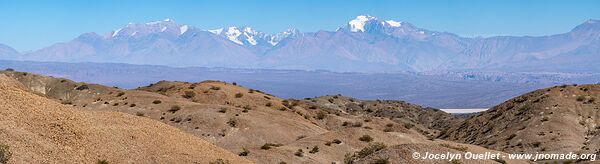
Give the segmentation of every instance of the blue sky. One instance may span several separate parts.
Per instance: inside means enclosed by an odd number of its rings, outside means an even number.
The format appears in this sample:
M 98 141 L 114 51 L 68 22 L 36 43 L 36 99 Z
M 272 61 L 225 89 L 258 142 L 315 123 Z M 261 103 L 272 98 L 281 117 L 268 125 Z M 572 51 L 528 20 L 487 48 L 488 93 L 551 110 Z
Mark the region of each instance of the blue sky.
M 105 33 L 124 26 L 130 22 L 146 22 L 171 18 L 180 24 L 186 24 L 205 29 L 212 29 L 229 25 L 249 25 L 262 32 L 273 33 L 284 30 L 290 27 L 295 27 L 305 32 L 313 32 L 319 30 L 334 30 L 358 15 L 367 14 L 384 19 L 391 19 L 411 23 L 419 27 L 431 30 L 452 32 L 464 36 L 524 35 L 537 36 L 567 32 L 575 26 L 589 19 L 600 19 L 600 0 L 565 0 L 561 1 L 555 0 L 231 0 L 227 1 L 207 0 L 86 0 L 0 0 L 0 19 L 3 23 L 0 29 L 0 43 L 13 47 L 20 51 L 35 50 L 55 43 L 68 41 L 85 32 Z

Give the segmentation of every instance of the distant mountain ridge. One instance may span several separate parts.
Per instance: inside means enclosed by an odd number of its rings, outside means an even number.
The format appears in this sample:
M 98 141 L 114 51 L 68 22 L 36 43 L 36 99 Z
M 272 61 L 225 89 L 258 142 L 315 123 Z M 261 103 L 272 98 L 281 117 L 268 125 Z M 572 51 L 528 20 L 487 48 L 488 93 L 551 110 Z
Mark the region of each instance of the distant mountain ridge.
M 238 27 L 234 26 L 210 30 L 205 30 L 187 25 L 180 25 L 169 19 L 146 23 L 130 23 L 124 27 L 102 35 L 94 33 L 86 33 L 68 42 L 55 44 L 39 50 L 20 55 L 10 54 L 10 50 L 0 50 L 0 57 L 13 60 L 53 61 L 62 62 L 107 62 L 180 66 L 287 69 L 316 70 L 326 70 L 342 72 L 393 72 L 458 71 L 481 70 L 492 71 L 521 72 L 525 71 L 588 72 L 600 70 L 600 20 L 589 20 L 566 33 L 547 36 L 534 37 L 526 36 L 522 37 L 502 36 L 483 38 L 468 38 L 445 32 L 432 31 L 416 27 L 410 23 L 391 20 L 384 20 L 366 15 L 360 15 L 335 31 L 322 31 L 303 33 L 293 28 L 277 34 L 269 34 L 257 31 L 250 27 Z
M 0 44 L 0 59 L 8 59 L 16 57 L 15 55 L 17 55 L 20 53 L 14 49 L 13 48 L 3 44 Z

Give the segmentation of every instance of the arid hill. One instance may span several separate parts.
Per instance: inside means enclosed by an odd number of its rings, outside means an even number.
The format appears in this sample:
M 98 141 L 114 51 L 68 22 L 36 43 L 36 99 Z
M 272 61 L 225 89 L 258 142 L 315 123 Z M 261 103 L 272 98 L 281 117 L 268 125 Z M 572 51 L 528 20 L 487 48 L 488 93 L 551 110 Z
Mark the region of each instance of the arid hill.
M 405 147 L 397 145 L 425 145 L 442 150 L 457 148 L 465 144 L 436 140 L 435 136 L 448 127 L 459 125 L 462 120 L 436 109 L 423 107 L 400 101 L 371 101 L 359 100 L 339 95 L 317 97 L 300 100 L 282 99 L 261 91 L 245 88 L 237 84 L 217 81 L 207 81 L 196 83 L 163 81 L 133 90 L 129 90 L 84 83 L 79 83 L 64 79 L 11 71 L 2 71 L 1 73 L 20 81 L 24 86 L 33 92 L 50 98 L 81 110 L 100 111 L 116 111 L 156 120 L 172 126 L 216 145 L 258 163 L 362 163 L 377 162 L 383 160 L 394 163 L 415 162 L 409 154 L 396 154 L 389 156 L 381 156 Z M 368 153 L 358 153 L 377 143 L 383 143 L 384 147 Z M 479 151 L 488 150 L 478 146 L 468 145 L 466 149 Z M 435 161 L 416 161 L 416 163 L 431 162 Z M 443 163 L 448 161 L 437 161 Z
M 106 161 L 111 163 L 205 163 L 223 161 L 228 161 L 232 163 L 251 163 L 251 162 L 201 139 L 185 133 L 177 129 L 154 120 L 117 112 L 95 111 L 82 110 L 61 104 L 40 96 L 31 93 L 19 82 L 0 74 L 0 126 L 0 144 L 2 151 L 3 159 L 8 158 L 8 163 L 95 163 L 99 161 Z
M 550 88 L 537 90 L 509 100 L 465 121 L 462 125 L 451 128 L 441 135 L 439 138 L 478 145 L 497 150 L 516 153 L 524 152 L 531 153 L 539 152 L 548 153 L 563 153 L 567 152 L 600 154 L 600 103 L 600 85 L 564 85 Z

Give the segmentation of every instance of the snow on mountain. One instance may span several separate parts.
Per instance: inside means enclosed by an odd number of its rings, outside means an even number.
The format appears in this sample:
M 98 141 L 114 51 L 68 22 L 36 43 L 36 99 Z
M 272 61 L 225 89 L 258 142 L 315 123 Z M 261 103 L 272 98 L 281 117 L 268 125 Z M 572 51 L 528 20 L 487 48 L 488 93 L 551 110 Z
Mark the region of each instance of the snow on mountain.
M 289 38 L 294 38 L 299 36 L 303 34 L 297 29 L 293 28 L 290 28 L 286 30 L 286 31 L 278 33 L 277 34 L 268 36 L 269 40 L 268 42 L 272 45 L 274 46 L 276 45 L 283 40 Z
M 261 32 L 257 31 L 250 27 L 245 27 L 229 26 L 231 27 L 208 30 L 208 31 L 214 34 L 222 36 L 235 43 L 240 45 L 253 47 L 256 46 L 271 47 L 277 45 L 281 41 L 287 38 L 293 37 L 297 36 L 301 34 L 299 30 L 292 28 L 282 32 L 274 34 L 268 34 Z
M 388 20 L 384 21 L 372 16 L 366 15 L 359 15 L 354 19 L 348 22 L 348 29 L 352 32 L 366 32 L 370 30 L 381 30 L 385 28 L 395 28 L 400 27 L 402 26 L 402 22 L 397 21 L 393 20 Z
M 401 26 L 401 22 L 396 21 L 392 20 L 388 20 L 384 22 L 387 23 L 389 26 L 394 27 L 400 27 Z
M 207 30 L 210 32 L 217 35 L 220 35 L 223 30 L 223 28 L 218 28 L 220 29 Z
M 242 32 L 236 27 L 228 27 L 226 32 L 224 34 L 229 40 L 238 44 L 243 45 L 245 44 L 237 38 L 242 35 Z
M 190 28 L 186 25 L 184 25 L 180 27 L 180 34 L 184 34 L 186 32 L 188 32 L 186 31 Z
M 136 37 L 140 37 L 153 34 L 161 33 L 176 34 L 181 35 L 183 30 L 187 30 L 189 27 L 186 25 L 179 25 L 175 23 L 172 19 L 164 19 L 164 20 L 145 23 L 129 23 L 124 27 L 118 29 L 112 32 L 111 35 L 112 38 L 121 38 Z
M 371 16 L 365 15 L 362 15 L 358 16 L 354 19 L 350 21 L 349 22 L 348 24 L 350 28 L 350 31 L 355 32 L 365 32 L 365 25 L 370 21 L 376 20 L 377 18 Z
M 114 37 L 118 35 L 118 33 L 123 29 L 121 28 L 118 29 L 114 31 L 113 32 L 112 37 Z
M 339 28 L 338 30 L 346 30 L 350 32 L 357 33 L 361 33 L 380 34 L 389 35 L 397 37 L 408 37 L 417 38 L 422 40 L 430 36 L 427 30 L 418 28 L 408 23 L 404 23 L 399 21 L 391 20 L 382 20 L 378 18 L 372 16 L 366 15 L 360 15 L 353 19 L 348 22 L 347 26 Z
M 202 31 L 206 31 L 222 37 L 234 43 L 239 45 L 252 47 L 257 46 L 263 47 L 260 49 L 265 49 L 264 47 L 271 47 L 276 45 L 281 41 L 289 37 L 293 37 L 302 34 L 296 29 L 291 28 L 285 31 L 274 34 L 268 34 L 257 31 L 250 27 L 242 26 L 244 27 L 231 26 L 229 27 L 210 30 L 200 30 Z M 177 25 L 173 19 L 165 19 L 160 21 L 154 21 L 146 23 L 130 23 L 124 27 L 116 30 L 111 33 L 110 37 L 114 38 L 125 37 L 132 37 L 134 36 L 139 37 L 160 32 L 175 33 L 175 30 L 178 35 L 182 35 L 194 27 L 186 25 Z
M 517 71 L 540 70 L 548 71 L 561 70 L 599 70 L 600 56 L 600 22 L 596 20 L 588 20 L 567 33 L 540 37 L 513 37 L 509 36 L 482 38 L 468 38 L 445 32 L 440 32 L 419 28 L 407 22 L 380 19 L 372 16 L 360 15 L 335 31 L 323 31 L 303 33 L 293 28 L 274 34 L 263 33 L 247 26 L 233 26 L 211 30 L 203 30 L 187 25 L 180 25 L 169 19 L 144 23 L 130 23 L 123 27 L 103 35 L 92 33 L 83 34 L 71 41 L 57 44 L 29 53 L 24 54 L 22 59 L 38 61 L 95 62 L 121 62 L 137 64 L 151 64 L 177 66 L 210 66 L 244 68 L 307 69 L 313 70 L 319 69 L 339 71 L 377 72 L 455 70 L 468 70 L 472 69 L 500 71 L 504 70 Z

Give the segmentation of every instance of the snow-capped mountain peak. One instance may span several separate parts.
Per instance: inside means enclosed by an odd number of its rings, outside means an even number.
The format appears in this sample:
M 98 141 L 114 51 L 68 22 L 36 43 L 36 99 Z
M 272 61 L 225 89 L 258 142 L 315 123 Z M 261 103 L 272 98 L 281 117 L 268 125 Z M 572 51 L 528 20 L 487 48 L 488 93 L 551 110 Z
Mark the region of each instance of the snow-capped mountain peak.
M 354 19 L 350 21 L 349 20 L 348 27 L 349 31 L 354 32 L 361 32 L 376 31 L 380 31 L 384 29 L 393 29 L 402 27 L 403 23 L 398 21 L 392 20 L 381 20 L 375 17 L 367 15 L 359 15 Z
M 226 32 L 224 34 L 229 40 L 241 45 L 243 45 L 243 42 L 238 39 L 238 38 L 242 33 L 237 27 L 233 26 L 232 27 L 228 27 Z
M 360 15 L 355 18 L 356 19 L 351 20 L 348 24 L 350 28 L 350 31 L 355 32 L 364 32 L 365 30 L 365 25 L 366 25 L 368 21 L 375 20 L 377 20 L 377 18 L 367 15 Z
M 212 30 L 208 30 L 208 32 L 210 32 L 214 34 L 222 36 L 235 43 L 241 45 L 250 45 L 252 46 L 260 44 L 260 42 L 263 42 L 268 35 L 265 34 L 257 31 L 250 27 L 243 27 L 232 26 L 225 28 L 221 28 Z
M 180 35 L 181 35 L 188 31 L 189 27 L 186 25 L 182 25 L 184 26 L 180 26 L 179 30 L 180 28 Z
M 302 34 L 301 33 L 298 29 L 294 28 L 290 28 L 285 31 L 281 32 L 271 36 L 270 37 L 268 42 L 272 45 L 274 46 L 278 44 L 281 41 L 287 38 L 293 38 L 298 36 Z
M 141 36 L 144 36 L 153 33 L 177 34 L 181 35 L 190 29 L 190 27 L 186 25 L 181 26 L 176 24 L 172 19 L 166 19 L 162 20 L 143 23 L 129 23 L 124 27 L 118 29 L 110 33 L 108 37 L 115 38 Z

